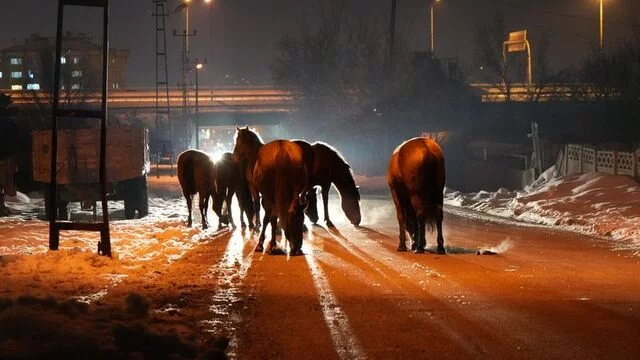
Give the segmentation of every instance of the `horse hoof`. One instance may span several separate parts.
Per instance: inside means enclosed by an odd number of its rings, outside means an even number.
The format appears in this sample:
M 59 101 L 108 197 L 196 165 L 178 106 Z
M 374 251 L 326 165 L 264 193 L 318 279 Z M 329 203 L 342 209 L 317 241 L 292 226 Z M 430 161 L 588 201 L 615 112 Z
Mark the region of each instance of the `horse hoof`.
M 290 252 L 290 256 L 298 256 L 305 255 L 301 249 L 294 249 L 296 250 L 291 250 Z
M 284 250 L 276 246 L 272 246 L 269 251 L 270 255 L 285 255 L 285 254 Z
M 417 254 L 423 254 L 425 253 L 425 249 L 416 249 L 415 252 Z
M 442 255 L 446 254 L 445 248 L 443 247 L 438 247 L 437 249 L 437 253 Z
M 332 227 L 332 228 L 336 226 L 329 220 L 327 220 L 326 223 L 327 227 Z
M 406 246 L 406 245 L 404 246 L 399 246 L 397 249 L 398 252 L 406 252 L 408 250 Z
M 262 245 L 258 245 L 258 247 L 257 245 L 254 251 L 257 252 L 263 252 L 264 250 L 263 246 Z

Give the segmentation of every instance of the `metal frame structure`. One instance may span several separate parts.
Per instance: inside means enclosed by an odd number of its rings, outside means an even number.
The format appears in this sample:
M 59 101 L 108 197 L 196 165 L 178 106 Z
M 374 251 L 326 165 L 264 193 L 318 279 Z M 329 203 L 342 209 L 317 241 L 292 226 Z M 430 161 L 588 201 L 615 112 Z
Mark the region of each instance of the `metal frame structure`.
M 56 251 L 59 246 L 60 230 L 96 231 L 100 232 L 100 241 L 98 245 L 98 254 L 112 257 L 109 226 L 109 215 L 106 191 L 106 154 L 108 75 L 109 45 L 109 0 L 59 0 L 58 9 L 53 101 L 52 108 L 52 133 L 50 199 L 51 206 L 47 209 L 49 220 L 49 248 Z M 58 132 L 58 117 L 75 118 L 91 118 L 100 120 L 100 143 L 99 168 L 100 196 L 102 207 L 102 222 L 86 223 L 67 221 L 58 221 L 56 216 L 57 188 Z M 103 9 L 102 78 L 101 90 L 102 94 L 100 110 L 63 109 L 59 107 L 60 95 L 61 65 L 64 13 L 65 6 L 74 6 L 97 7 Z
M 167 0 L 153 0 L 155 7 L 155 11 L 152 15 L 155 19 L 156 30 L 155 33 L 155 50 L 156 54 L 155 71 L 156 82 L 155 83 L 155 97 L 156 131 L 160 139 L 154 152 L 157 157 L 156 161 L 158 167 L 162 159 L 167 157 L 166 151 L 169 152 L 168 160 L 171 168 L 171 176 L 173 176 L 174 152 L 172 138 L 172 125 L 170 111 L 169 82 L 168 77 L 167 43 L 166 34 L 166 17 L 170 15 L 166 11 L 165 7 Z M 166 114 L 167 118 L 167 124 L 166 135 L 163 131 L 160 119 L 162 114 Z M 165 94 L 161 94 L 161 87 L 165 87 L 162 91 Z M 169 149 L 165 149 L 168 142 Z M 162 110 L 160 104 L 162 102 Z

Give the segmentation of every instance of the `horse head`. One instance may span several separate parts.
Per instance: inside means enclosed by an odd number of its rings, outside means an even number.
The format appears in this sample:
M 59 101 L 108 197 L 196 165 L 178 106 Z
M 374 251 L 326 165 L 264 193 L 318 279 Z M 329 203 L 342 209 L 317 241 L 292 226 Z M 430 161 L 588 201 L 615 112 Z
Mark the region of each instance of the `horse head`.
M 312 223 L 316 224 L 318 222 L 319 218 L 317 206 L 317 193 L 315 187 L 306 192 L 305 197 L 306 203 L 305 207 L 304 212 Z
M 347 193 L 341 193 L 341 207 L 347 217 L 353 225 L 358 226 L 361 222 L 360 199 L 359 187 L 355 187 L 355 191 Z
M 233 158 L 236 162 L 241 163 L 256 156 L 258 150 L 264 143 L 258 133 L 246 126 L 241 128 L 236 126 L 235 143 L 233 151 Z

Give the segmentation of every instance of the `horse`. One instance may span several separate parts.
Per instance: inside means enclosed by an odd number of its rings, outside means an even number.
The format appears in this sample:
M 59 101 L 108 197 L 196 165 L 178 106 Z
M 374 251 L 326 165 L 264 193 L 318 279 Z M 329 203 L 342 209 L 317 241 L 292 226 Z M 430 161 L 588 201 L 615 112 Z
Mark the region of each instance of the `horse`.
M 188 226 L 192 227 L 192 207 L 193 195 L 198 193 L 199 197 L 199 208 L 202 219 L 202 229 L 208 229 L 207 212 L 209 197 L 212 197 L 213 209 L 221 221 L 223 220 L 219 209 L 216 205 L 217 194 L 215 185 L 216 171 L 214 163 L 210 157 L 204 152 L 197 150 L 186 150 L 180 154 L 177 160 L 177 167 L 178 179 L 181 186 L 182 192 L 186 200 L 188 209 Z
M 229 152 L 225 152 L 215 164 L 216 172 L 216 189 L 218 194 L 216 208 L 221 209 L 224 201 L 227 207 L 227 223 L 235 228 L 232 213 L 232 198 L 235 193 L 239 203 L 241 227 L 246 229 L 246 224 L 244 220 L 243 214 L 246 215 L 250 229 L 254 228 L 253 220 L 254 214 L 253 204 L 248 183 L 239 164 L 233 158 L 233 154 Z
M 445 182 L 445 164 L 442 150 L 436 142 L 428 138 L 417 137 L 406 141 L 394 150 L 389 163 L 387 178 L 396 210 L 400 233 L 398 251 L 407 251 L 405 231 L 409 231 L 412 238 L 412 249 L 417 253 L 424 253 L 426 245 L 425 232 L 425 223 L 431 231 L 435 226 L 437 230 L 437 253 L 445 254 L 444 239 L 442 233 L 443 209 L 443 193 Z
M 328 206 L 328 197 L 332 182 L 340 194 L 341 200 L 341 206 L 345 214 L 352 224 L 358 226 L 361 220 L 360 203 L 360 194 L 357 186 L 350 166 L 343 157 L 336 149 L 325 143 L 321 142 L 317 142 L 311 145 L 313 152 L 313 165 L 310 177 L 310 188 L 314 186 L 320 186 L 323 199 L 325 224 L 330 227 L 334 226 L 329 217 Z M 319 218 L 317 210 L 317 195 L 315 191 L 311 190 L 306 195 L 307 205 L 305 213 L 313 223 L 317 223 Z M 304 146 L 305 141 L 301 140 L 294 140 L 300 145 Z
M 265 145 L 260 136 L 255 132 L 251 130 L 246 125 L 243 129 L 236 126 L 235 142 L 232 156 L 235 161 L 240 164 L 242 172 L 250 187 L 251 188 L 251 181 L 253 177 L 253 172 L 260 148 Z M 256 227 L 260 228 L 260 204 L 259 193 L 253 189 L 251 189 L 253 208 L 256 219 Z
M 303 211 L 304 195 L 308 185 L 307 171 L 302 148 L 295 143 L 287 140 L 276 140 L 260 147 L 253 171 L 253 175 L 250 184 L 255 200 L 257 191 L 262 195 L 262 205 L 265 210 L 262 229 L 256 251 L 263 251 L 267 225 L 270 221 L 272 230 L 270 246 L 271 254 L 275 251 L 277 224 L 278 219 L 290 246 L 290 255 L 301 255 L 304 215 Z

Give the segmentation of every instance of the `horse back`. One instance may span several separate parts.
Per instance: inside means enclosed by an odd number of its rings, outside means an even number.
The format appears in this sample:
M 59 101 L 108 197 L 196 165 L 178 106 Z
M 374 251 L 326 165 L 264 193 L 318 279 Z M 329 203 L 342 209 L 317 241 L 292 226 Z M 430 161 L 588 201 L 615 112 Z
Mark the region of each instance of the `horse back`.
M 215 167 L 213 162 L 207 154 L 198 150 L 186 150 L 179 155 L 177 162 L 178 179 L 184 194 L 195 194 L 196 192 L 204 194 L 209 194 L 215 185 Z
M 434 141 L 428 138 L 414 138 L 405 142 L 396 148 L 392 155 L 389 165 L 387 178 L 388 182 L 391 187 L 404 187 L 409 194 L 416 194 L 433 199 L 433 201 L 441 203 L 442 193 L 444 189 L 445 177 L 444 157 L 440 146 Z

